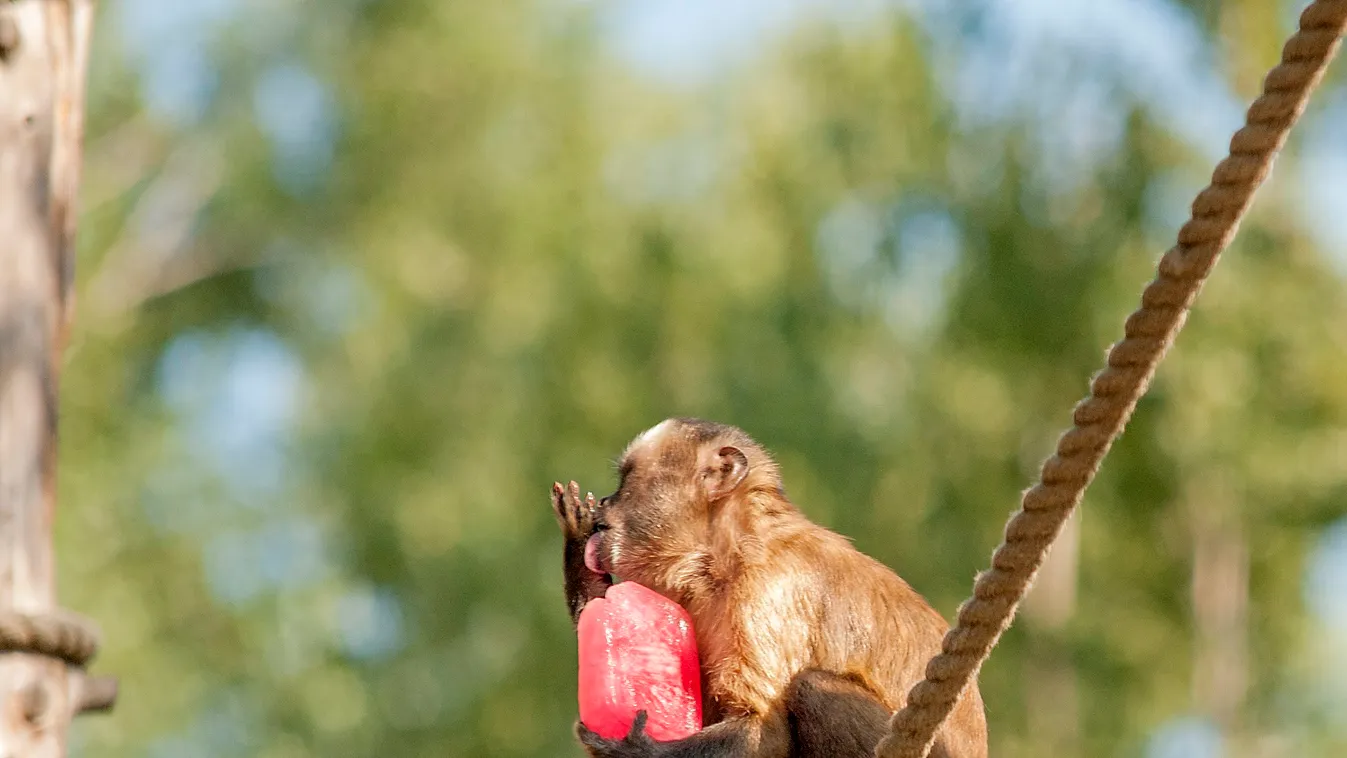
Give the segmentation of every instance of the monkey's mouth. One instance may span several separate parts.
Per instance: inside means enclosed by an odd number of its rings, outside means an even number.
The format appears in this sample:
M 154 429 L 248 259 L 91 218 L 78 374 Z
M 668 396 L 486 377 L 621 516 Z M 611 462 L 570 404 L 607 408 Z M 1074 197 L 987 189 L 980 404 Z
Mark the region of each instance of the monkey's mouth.
M 605 530 L 601 529 L 587 539 L 585 547 L 584 561 L 588 570 L 598 575 L 611 585 L 621 580 L 612 573 L 609 555 L 604 541 Z
M 603 533 L 599 531 L 590 536 L 585 546 L 584 561 L 587 568 L 592 572 L 598 574 L 608 574 L 609 572 L 605 561 L 600 559 L 603 554 L 602 547 L 602 541 Z

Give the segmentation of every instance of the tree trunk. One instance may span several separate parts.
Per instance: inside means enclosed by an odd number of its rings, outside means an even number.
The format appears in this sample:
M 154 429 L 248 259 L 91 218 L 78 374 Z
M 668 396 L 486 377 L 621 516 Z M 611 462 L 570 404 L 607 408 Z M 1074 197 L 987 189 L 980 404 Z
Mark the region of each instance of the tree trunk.
M 1248 628 L 1249 554 L 1240 514 L 1239 498 L 1216 477 L 1206 477 L 1188 498 L 1193 542 L 1192 591 L 1195 638 L 1193 688 L 1196 705 L 1229 735 L 1237 734 L 1240 727 L 1239 718 L 1248 687 Z
M 55 508 L 57 406 L 59 371 L 71 299 L 75 214 L 83 125 L 84 83 L 93 9 L 91 0 L 0 0 L 0 610 L 44 615 L 57 609 L 51 532 Z M 71 671 L 58 659 L 20 653 L 0 653 L 0 756 L 7 758 L 49 758 L 65 755 L 65 731 L 78 703 L 82 671 Z

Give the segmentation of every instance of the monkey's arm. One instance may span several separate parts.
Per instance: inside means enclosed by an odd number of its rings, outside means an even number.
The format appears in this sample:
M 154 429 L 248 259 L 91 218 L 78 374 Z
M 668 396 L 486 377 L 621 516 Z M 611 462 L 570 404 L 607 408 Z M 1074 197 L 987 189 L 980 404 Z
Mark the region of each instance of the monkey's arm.
M 578 485 L 572 481 L 565 489 L 558 483 L 554 483 L 552 491 L 552 506 L 563 535 L 563 558 L 564 592 L 573 623 L 578 623 L 580 611 L 589 600 L 603 596 L 611 583 L 607 576 L 590 571 L 585 564 L 586 543 L 595 530 L 595 503 L 592 494 L 581 500 Z
M 642 711 L 637 715 L 630 734 L 625 738 L 618 740 L 604 739 L 580 724 L 576 728 L 580 740 L 593 758 L 785 758 L 788 754 L 789 736 L 783 719 L 770 725 L 757 718 L 732 718 L 707 727 L 684 739 L 667 742 L 655 742 L 645 733 L 646 713 Z
M 890 712 L 860 679 L 819 670 L 805 670 L 793 679 L 783 698 L 783 707 L 765 718 L 749 717 L 732 718 L 708 727 L 685 739 L 664 743 L 652 741 L 644 732 L 645 718 L 639 715 L 629 735 L 620 741 L 603 739 L 582 725 L 577 725 L 577 734 L 594 758 L 778 758 L 789 755 L 795 758 L 871 758 L 881 738 L 887 731 Z M 931 753 L 932 758 L 949 756 L 941 743 Z M 785 717 L 775 715 L 784 711 Z

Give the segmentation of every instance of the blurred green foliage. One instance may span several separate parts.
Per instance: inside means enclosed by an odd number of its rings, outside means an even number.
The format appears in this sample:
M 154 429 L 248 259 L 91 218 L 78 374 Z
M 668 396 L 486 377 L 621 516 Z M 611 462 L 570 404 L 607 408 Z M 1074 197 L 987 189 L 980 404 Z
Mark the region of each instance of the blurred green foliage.
M 641 73 L 604 46 L 606 4 L 539 0 L 334 2 L 218 3 L 210 37 L 129 43 L 131 21 L 173 16 L 175 4 L 106 1 L 96 46 L 76 329 L 64 375 L 59 552 L 62 602 L 98 618 L 109 640 L 96 668 L 123 678 L 116 714 L 78 722 L 76 756 L 573 756 L 575 645 L 560 593 L 560 554 L 545 492 L 556 478 L 607 491 L 611 458 L 633 434 L 674 413 L 738 423 L 779 455 L 791 496 L 815 519 L 852 537 L 952 615 L 1145 281 L 1211 164 L 1085 48 L 1047 53 L 1065 71 L 997 117 L 969 118 L 949 62 L 971 56 L 992 11 L 974 2 L 922 18 L 887 11 L 860 24 L 805 22 L 705 87 L 675 86 Z M 1033 729 L 1034 658 L 1049 649 L 1078 682 L 1080 737 L 1065 755 L 1140 755 L 1156 727 L 1203 707 L 1194 694 L 1193 537 L 1211 517 L 1247 541 L 1249 688 L 1228 735 L 1232 755 L 1329 755 L 1347 748 L 1347 729 L 1334 716 L 1301 593 L 1304 565 L 1321 529 L 1347 513 L 1347 305 L 1343 280 L 1295 216 L 1299 141 L 1295 141 L 1083 506 L 1076 609 L 1064 627 L 1017 623 L 982 674 L 996 756 L 1045 755 L 1047 741 Z M 1186 3 L 1240 100 L 1250 95 L 1290 27 L 1277 2 Z M 1114 138 L 1078 161 L 1057 131 L 1060 99 L 1086 81 L 1117 116 Z M 139 67 L 172 46 L 167 72 L 211 62 L 208 97 L 183 111 L 158 109 Z

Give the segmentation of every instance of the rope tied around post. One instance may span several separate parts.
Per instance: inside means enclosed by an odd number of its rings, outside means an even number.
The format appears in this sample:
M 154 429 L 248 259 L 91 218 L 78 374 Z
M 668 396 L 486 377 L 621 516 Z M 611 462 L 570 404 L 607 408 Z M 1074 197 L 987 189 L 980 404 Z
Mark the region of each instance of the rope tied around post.
M 21 653 L 39 655 L 61 660 L 70 666 L 81 670 L 79 676 L 73 681 L 75 712 L 107 710 L 115 703 L 117 692 L 116 678 L 87 676 L 82 671 L 97 653 L 101 640 L 101 635 L 96 625 L 90 620 L 78 614 L 63 610 L 40 613 L 25 613 L 4 609 L 0 614 L 0 653 Z
M 1178 243 L 1160 259 L 1157 277 L 1144 289 L 1140 308 L 1125 321 L 1124 338 L 1110 349 L 1105 368 L 1092 379 L 1089 395 L 1074 408 L 1073 427 L 1060 437 L 1055 454 L 1042 465 L 1039 482 L 1024 493 L 1020 508 L 1007 523 L 1002 544 L 993 552 L 991 568 L 977 576 L 972 596 L 959 609 L 956 626 L 945 635 L 941 652 L 928 663 L 925 679 L 910 690 L 906 706 L 891 719 L 889 735 L 877 747 L 878 758 L 925 758 L 936 734 L 1012 619 L 1057 535 L 1081 499 L 1112 444 L 1121 433 L 1159 364 L 1183 325 L 1188 311 L 1222 251 L 1230 244 L 1242 218 L 1337 49 L 1347 23 L 1347 0 L 1316 0 L 1301 15 L 1298 30 L 1284 46 L 1281 61 L 1265 78 L 1263 92 L 1247 111 L 1246 124 L 1232 137 L 1229 154 L 1215 169 L 1210 184 L 1194 199 L 1191 216 L 1178 233 Z
M 94 657 L 100 644 L 100 633 L 91 620 L 65 610 L 52 613 L 30 614 L 11 611 L 0 611 L 0 652 L 19 652 L 35 654 L 59 659 L 73 666 L 83 667 Z

